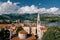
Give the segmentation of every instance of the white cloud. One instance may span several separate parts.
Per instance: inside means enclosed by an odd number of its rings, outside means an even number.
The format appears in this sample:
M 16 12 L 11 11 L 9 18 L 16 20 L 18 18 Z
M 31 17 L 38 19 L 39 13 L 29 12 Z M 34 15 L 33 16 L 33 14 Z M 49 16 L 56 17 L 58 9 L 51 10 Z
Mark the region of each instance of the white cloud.
M 32 6 L 28 6 L 22 7 L 17 11 L 20 13 L 37 13 L 38 12 L 38 8 L 33 5 Z
M 14 3 L 14 5 L 21 4 L 18 2 L 16 3 Z
M 6 14 L 13 13 L 17 12 L 18 8 L 19 7 L 11 2 L 7 3 L 9 2 L 4 2 L 6 3 L 2 3 L 0 6 L 0 14 Z
M 44 8 L 38 8 L 34 5 L 30 5 L 32 6 L 26 6 L 22 7 L 17 11 L 20 13 L 54 13 L 58 11 L 59 9 L 60 8 L 53 7 L 48 9 Z
M 59 8 L 53 7 L 47 10 L 49 12 L 53 12 L 53 13 L 59 10 Z
M 48 9 L 44 8 L 40 8 L 39 11 L 39 12 L 44 13 L 54 13 L 58 11 L 59 9 L 60 8 L 53 7 Z
M 0 6 L 2 3 L 3 2 L 0 2 Z
M 46 13 L 47 11 L 47 9 L 45 8 L 40 8 L 39 7 L 38 12 L 42 13 Z
M 28 6 L 26 6 L 20 7 L 16 5 L 20 3 L 14 3 L 7 1 L 9 2 L 1 3 L 0 1 L 0 14 L 4 14 L 15 13 L 23 14 L 26 13 L 31 13 L 29 14 L 34 13 L 53 13 L 58 14 L 56 13 L 60 14 L 60 12 L 59 8 L 54 7 L 48 8 L 50 9 L 44 8 L 39 8 L 34 5 Z

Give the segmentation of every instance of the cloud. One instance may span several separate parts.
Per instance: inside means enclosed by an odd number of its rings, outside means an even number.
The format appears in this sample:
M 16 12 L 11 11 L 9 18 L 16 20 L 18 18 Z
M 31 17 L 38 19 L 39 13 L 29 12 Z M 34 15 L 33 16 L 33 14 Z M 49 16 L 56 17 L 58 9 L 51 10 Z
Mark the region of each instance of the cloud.
M 32 6 L 26 6 L 22 7 L 17 11 L 20 13 L 31 13 L 29 14 L 34 13 L 54 13 L 58 11 L 59 9 L 60 8 L 53 7 L 48 9 L 46 8 L 38 8 L 34 5 L 30 5 Z
M 32 5 L 30 6 L 26 6 L 22 7 L 17 11 L 20 13 L 37 13 L 38 12 L 38 8 L 36 7 L 34 6 L 36 5 Z
M 3 2 L 0 2 L 0 6 L 2 3 Z
M 53 7 L 46 9 L 48 8 L 38 8 L 38 7 L 34 5 L 28 6 L 18 7 L 20 6 L 16 5 L 20 3 L 13 3 L 8 1 L 8 2 L 1 3 L 0 1 L 0 14 L 4 14 L 15 13 L 23 14 L 26 13 L 32 14 L 33 13 L 51 13 L 60 14 L 60 12 L 59 8 Z
M 19 7 L 19 6 L 16 5 L 11 2 L 7 3 L 9 2 L 5 2 L 1 4 L 0 7 L 0 14 L 7 14 L 12 13 L 16 13 Z
M 18 2 L 16 3 L 14 3 L 14 5 L 21 4 Z
M 47 10 L 49 12 L 53 12 L 53 13 L 59 10 L 59 8 L 53 7 Z
M 37 9 L 40 11 L 38 12 L 45 13 L 54 13 L 58 11 L 59 9 L 60 8 L 53 7 L 52 8 L 46 9 L 47 8 L 43 8 Z

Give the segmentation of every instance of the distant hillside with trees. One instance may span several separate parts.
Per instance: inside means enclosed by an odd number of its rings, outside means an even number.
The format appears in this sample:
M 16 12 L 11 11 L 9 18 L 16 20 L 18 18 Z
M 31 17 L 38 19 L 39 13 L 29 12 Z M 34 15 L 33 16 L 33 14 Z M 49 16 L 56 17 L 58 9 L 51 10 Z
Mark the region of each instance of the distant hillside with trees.
M 37 18 L 37 13 L 33 14 L 26 14 L 28 13 L 22 14 L 17 14 L 11 13 L 13 14 L 4 14 L 0 15 L 0 20 L 3 20 L 5 23 L 5 19 L 6 20 L 14 21 L 19 19 L 22 23 L 24 20 L 29 20 L 35 22 L 36 22 Z M 45 13 L 46 14 L 40 14 L 41 21 L 52 22 L 57 22 L 55 21 L 60 22 L 60 15 L 57 15 Z

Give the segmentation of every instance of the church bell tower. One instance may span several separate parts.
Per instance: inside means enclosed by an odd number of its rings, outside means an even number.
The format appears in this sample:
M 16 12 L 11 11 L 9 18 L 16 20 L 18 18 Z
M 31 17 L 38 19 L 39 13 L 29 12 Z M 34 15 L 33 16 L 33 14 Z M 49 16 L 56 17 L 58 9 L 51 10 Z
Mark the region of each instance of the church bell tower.
M 40 28 L 43 27 L 41 25 L 40 16 L 38 12 L 37 19 L 37 33 L 38 39 L 41 39 L 42 35 L 42 32 Z

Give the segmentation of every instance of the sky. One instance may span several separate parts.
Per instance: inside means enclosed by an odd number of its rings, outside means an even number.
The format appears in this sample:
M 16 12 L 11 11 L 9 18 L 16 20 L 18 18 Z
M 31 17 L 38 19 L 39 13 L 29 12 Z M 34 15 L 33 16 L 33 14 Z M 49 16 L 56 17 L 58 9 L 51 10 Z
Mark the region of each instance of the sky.
M 10 12 L 13 13 L 11 12 L 24 13 L 39 13 L 37 12 L 44 13 L 51 13 L 60 14 L 60 7 L 59 3 L 60 5 L 60 0 L 10 0 L 10 3 L 8 3 L 8 0 L 0 0 L 0 14 L 5 13 L 5 12 L 10 13 Z
M 47 8 L 54 7 L 59 7 L 60 9 L 60 5 L 58 4 L 60 4 L 60 0 L 9 0 L 12 2 L 19 2 L 20 4 L 20 6 L 24 6 L 29 5 L 30 6 L 31 5 L 35 5 L 39 7 L 43 7 Z M 6 2 L 8 0 L 0 0 L 0 2 Z

